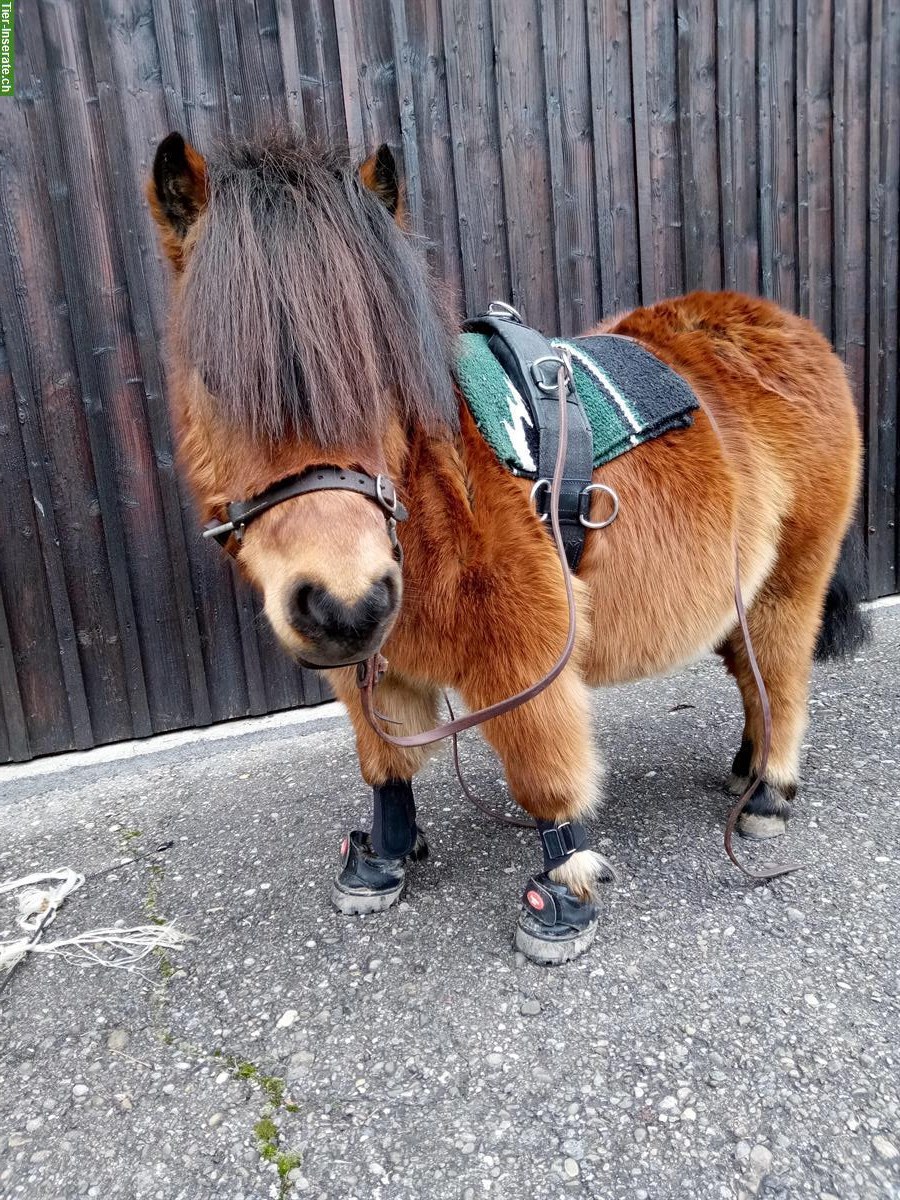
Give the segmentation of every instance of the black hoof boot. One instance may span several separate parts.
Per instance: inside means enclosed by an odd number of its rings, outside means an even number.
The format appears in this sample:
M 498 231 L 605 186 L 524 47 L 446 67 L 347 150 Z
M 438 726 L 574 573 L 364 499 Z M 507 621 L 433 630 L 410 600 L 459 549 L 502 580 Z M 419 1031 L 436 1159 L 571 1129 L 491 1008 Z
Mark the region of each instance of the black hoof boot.
M 597 908 L 592 902 L 580 899 L 563 884 L 554 882 L 547 873 L 541 873 L 526 884 L 515 934 L 515 948 L 538 965 L 556 965 L 576 959 L 589 947 L 595 936 L 598 920 Z
M 344 838 L 342 845 L 342 869 L 334 883 L 332 891 L 332 903 L 343 915 L 363 915 L 385 911 L 400 900 L 406 881 L 406 862 L 421 861 L 427 857 L 428 849 L 424 836 L 417 830 L 415 842 L 409 854 L 401 858 L 389 858 L 380 856 L 373 851 L 369 834 L 363 831 L 355 830 Z

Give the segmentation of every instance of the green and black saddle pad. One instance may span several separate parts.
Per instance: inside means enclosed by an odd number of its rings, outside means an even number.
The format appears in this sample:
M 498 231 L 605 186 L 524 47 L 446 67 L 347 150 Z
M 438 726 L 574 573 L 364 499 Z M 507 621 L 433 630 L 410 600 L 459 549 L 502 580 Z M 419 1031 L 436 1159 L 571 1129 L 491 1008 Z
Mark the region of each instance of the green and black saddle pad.
M 576 390 L 592 429 L 593 467 L 598 467 L 633 448 L 671 431 L 689 427 L 699 405 L 693 390 L 681 376 L 636 341 L 615 335 L 604 334 L 568 339 L 552 339 L 552 345 L 570 352 Z M 516 475 L 537 479 L 537 432 L 528 406 L 488 346 L 486 335 L 467 331 L 460 335 L 456 377 L 475 422 L 500 462 Z

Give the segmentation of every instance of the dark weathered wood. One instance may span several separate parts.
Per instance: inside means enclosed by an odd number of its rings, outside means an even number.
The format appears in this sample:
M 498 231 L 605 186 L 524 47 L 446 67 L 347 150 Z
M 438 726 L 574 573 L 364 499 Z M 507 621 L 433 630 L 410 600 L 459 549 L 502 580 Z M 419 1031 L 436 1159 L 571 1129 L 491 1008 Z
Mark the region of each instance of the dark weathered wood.
M 294 40 L 293 50 L 297 60 L 302 98 L 303 128 L 310 135 L 324 141 L 331 137 L 346 137 L 339 50 L 333 6 L 329 0 L 311 0 L 298 6 L 289 0 L 278 0 L 278 19 L 283 55 L 289 53 L 290 47 L 285 47 L 285 41 L 292 29 Z
M 419 154 L 419 143 L 413 74 L 414 70 L 414 53 L 411 47 L 404 0 L 389 0 L 398 107 L 399 122 L 402 139 L 405 194 L 409 227 L 419 234 L 424 233 L 424 202 Z
M 885 48 L 882 75 L 881 151 L 882 181 L 881 279 L 883 283 L 881 349 L 881 390 L 878 400 L 878 440 L 868 451 L 880 464 L 877 484 L 879 500 L 876 511 L 876 520 L 882 545 L 879 561 L 881 568 L 874 580 L 874 594 L 883 595 L 900 591 L 900 344 L 900 165 L 900 85 L 900 4 L 892 0 L 885 6 L 887 14 L 883 43 Z
M 879 401 L 883 329 L 881 317 L 883 282 L 881 270 L 881 235 L 883 186 L 881 175 L 882 142 L 881 137 L 883 25 L 884 0 L 870 0 L 869 73 L 868 102 L 867 257 L 866 265 L 868 336 L 865 346 L 865 394 L 862 399 L 867 444 L 877 447 L 879 439 Z M 868 454 L 866 462 L 865 504 L 870 590 L 875 591 L 874 583 L 884 571 L 882 559 L 884 548 L 878 523 L 880 463 L 876 454 Z
M 835 178 L 835 266 L 840 300 L 835 312 L 835 340 L 837 348 L 847 365 L 857 404 L 863 414 L 865 401 L 866 315 L 867 288 L 868 92 L 868 0 L 846 0 L 835 4 L 835 63 L 834 134 L 841 144 L 834 156 Z
M 334 0 L 334 7 L 348 137 L 351 150 L 361 157 L 384 142 L 397 144 L 399 118 L 392 40 L 389 0 L 369 0 L 364 9 L 350 0 Z
M 284 76 L 278 20 L 278 0 L 244 0 L 239 10 L 241 17 L 237 26 L 242 43 L 258 37 L 260 50 L 260 71 L 268 106 L 275 121 L 289 119 L 291 115 L 288 106 L 288 87 Z
M 649 126 L 651 237 L 653 248 L 653 275 L 649 298 L 644 287 L 644 299 L 675 295 L 683 290 L 682 225 L 681 185 L 678 152 L 677 105 L 677 75 L 673 68 L 676 60 L 674 0 L 648 0 L 644 6 L 646 85 Z
M 274 0 L 274 40 L 279 55 L 283 87 L 283 102 L 286 119 L 293 128 L 303 133 L 308 133 L 304 103 L 304 80 L 297 38 L 297 27 L 291 0 Z
M 645 6 L 629 1 L 629 22 L 635 158 L 637 238 L 640 270 L 640 300 L 647 305 L 657 298 L 657 290 L 653 231 L 654 217 L 652 198 L 651 155 L 651 116 L 648 84 L 646 15 Z
M 845 226 L 846 212 L 845 196 L 846 122 L 846 6 L 839 0 L 835 0 L 833 17 L 832 130 L 832 188 L 834 217 L 832 230 L 833 238 L 833 259 L 835 279 L 840 282 L 834 292 L 833 337 L 836 350 L 844 358 L 846 353 L 845 314 L 846 305 L 843 284 L 846 274 Z
M 602 315 L 594 195 L 593 131 L 586 17 L 583 6 L 563 5 L 541 0 L 544 72 L 553 205 L 553 232 L 556 262 L 560 333 L 578 333 L 592 327 Z
M 13 496 L 27 491 L 27 469 L 21 457 L 21 443 L 14 425 L 9 420 L 15 411 L 15 390 L 5 343 L 0 329 L 0 579 L 5 584 L 0 589 L 0 761 L 29 759 L 32 753 L 25 716 L 15 652 L 6 611 L 4 591 L 8 591 L 8 599 L 12 601 L 12 591 L 5 586 L 14 571 L 27 580 L 29 572 L 18 570 L 18 563 L 13 563 L 10 551 L 19 539 L 14 516 Z M 52 617 L 46 598 L 45 588 L 41 588 L 30 609 L 30 619 L 38 618 L 38 637 L 47 643 L 46 628 Z M 65 708 L 66 698 L 63 689 L 59 687 L 54 700 Z M 6 164 L 0 158 L 0 174 L 5 173 Z M 54 662 L 54 674 L 58 675 L 59 663 Z M 56 652 L 52 642 L 45 649 Z M 52 676 L 49 681 L 52 690 L 55 681 Z
M 23 46 L 19 55 L 19 79 L 30 81 L 7 111 L 0 171 L 0 213 L 2 217 L 0 308 L 9 354 L 10 388 L 3 398 L 2 474 L 4 503 L 8 506 L 9 536 L 0 539 L 0 573 L 32 750 L 41 754 L 72 737 L 65 695 L 70 697 L 72 726 L 82 746 L 95 739 L 129 736 L 131 721 L 91 459 L 66 308 L 44 165 L 30 144 L 28 131 L 34 87 L 30 61 Z
M 631 42 L 628 0 L 589 0 L 586 9 L 586 23 L 594 165 L 594 204 L 596 219 L 601 314 L 608 316 L 639 304 L 641 271 L 636 269 L 646 251 L 639 252 L 638 209 L 636 190 L 635 124 L 632 115 L 634 101 L 631 74 Z M 649 171 L 648 150 L 645 162 Z
M 284 86 L 278 60 L 266 62 L 265 39 L 262 34 L 260 19 L 270 18 L 269 30 L 275 28 L 269 2 L 259 3 L 254 0 L 206 0 L 216 11 L 221 61 L 222 88 L 230 129 L 240 134 L 264 128 L 277 117 L 285 117 Z M 269 73 L 274 66 L 278 72 L 273 80 Z
M 873 596 L 898 589 L 898 293 L 900 289 L 900 5 L 897 0 L 646 0 L 217 0 L 187 5 L 178 0 L 32 0 L 33 19 L 19 23 L 17 99 L 5 109 L 0 161 L 0 683 L 0 760 L 317 701 L 328 695 L 318 674 L 301 672 L 279 650 L 254 597 L 199 536 L 195 511 L 174 467 L 160 346 L 167 319 L 167 273 L 142 193 L 159 138 L 178 127 L 204 152 L 225 131 L 243 132 L 280 118 L 321 141 L 347 140 L 359 158 L 385 140 L 403 161 L 411 231 L 421 237 L 433 268 L 470 312 L 495 297 L 513 299 L 547 331 L 580 329 L 611 313 L 695 286 L 761 291 L 813 317 L 846 361 L 869 447 L 862 508 Z
M 77 195 L 82 178 L 67 157 L 73 150 L 73 135 L 83 114 L 83 100 L 74 101 L 65 74 L 60 45 L 53 35 L 59 35 L 70 12 L 50 6 L 41 9 L 41 22 L 25 23 L 24 42 L 28 59 L 44 80 L 44 90 L 34 94 L 35 123 L 32 128 L 47 170 L 54 226 L 72 331 L 95 474 L 97 498 L 118 626 L 118 636 L 125 665 L 125 682 L 131 710 L 131 731 L 140 735 L 152 732 L 143 666 L 116 489 L 115 468 L 104 421 L 97 359 L 105 353 L 91 329 L 91 307 L 84 282 L 97 280 L 96 228 L 88 231 L 72 198 Z M 52 57 L 48 65 L 44 53 L 43 30 L 44 18 L 52 34 L 47 43 Z M 65 459 L 55 465 L 65 479 Z M 47 527 L 49 518 L 45 510 L 42 515 L 42 529 Z M 71 586 L 78 587 L 77 577 L 71 577 Z
M 416 216 L 417 228 L 425 237 L 429 259 L 436 273 L 458 296 L 462 295 L 462 268 L 460 253 L 452 139 L 449 118 L 445 59 L 439 0 L 408 0 L 402 5 L 392 0 L 392 10 L 402 7 L 405 14 L 405 51 L 409 66 L 398 65 L 398 89 L 403 78 L 411 103 L 416 142 L 417 200 L 420 210 Z M 409 177 L 410 159 L 407 147 L 409 126 L 404 138 L 405 172 Z
M 792 5 L 776 5 L 773 32 L 775 43 L 773 58 L 774 139 L 775 151 L 773 162 L 775 207 L 774 278 L 776 300 L 792 310 L 797 308 L 797 218 L 796 167 L 797 153 L 795 91 L 796 62 L 795 57 L 795 13 Z
M 757 81 L 758 115 L 757 119 L 759 154 L 759 223 L 760 279 L 762 294 L 774 299 L 775 291 L 773 275 L 775 251 L 774 143 L 773 54 L 773 5 L 763 0 L 759 7 L 757 25 Z
M 238 620 L 242 635 L 243 661 L 243 671 L 247 692 L 247 715 L 258 715 L 266 710 L 265 680 L 256 632 L 257 610 L 255 599 L 248 584 L 234 570 L 233 578 Z
M 211 715 L 185 541 L 180 500 L 174 471 L 174 451 L 166 417 L 163 379 L 139 246 L 134 236 L 138 222 L 135 207 L 135 191 L 125 132 L 108 39 L 108 24 L 102 18 L 98 8 L 88 6 L 87 15 L 90 46 L 104 134 L 103 147 L 108 160 L 113 221 L 124 266 L 143 385 L 144 402 L 152 443 L 173 587 L 183 665 L 178 673 L 187 673 L 191 695 L 193 724 L 209 724 Z M 165 721 L 166 728 L 180 720 L 174 714 Z
M 552 333 L 559 328 L 559 318 L 553 244 L 549 154 L 546 129 L 546 113 L 540 43 L 541 25 L 538 0 L 491 0 L 495 61 L 504 62 L 504 70 L 493 73 L 498 97 L 497 112 L 512 301 L 534 326 Z
M 684 283 L 686 289 L 699 288 L 716 289 L 721 287 L 721 238 L 718 181 L 719 171 L 716 113 L 716 47 L 715 0 L 677 0 L 679 143 L 683 222 Z
M 32 753 L 20 694 L 15 662 L 2 592 L 0 592 L 0 761 L 24 761 L 29 759 Z
M 208 146 L 213 138 L 227 128 L 227 110 L 223 90 L 217 19 L 214 4 L 184 5 L 175 0 L 152 0 L 153 19 L 160 50 L 160 64 L 171 128 L 179 129 L 197 146 Z
M 755 0 L 730 0 L 717 6 L 717 68 L 719 99 L 719 148 L 721 164 L 720 188 L 723 241 L 723 286 L 753 293 L 759 290 L 758 196 L 757 191 L 756 14 Z
M 869 112 L 869 200 L 867 378 L 867 513 L 871 591 L 877 595 L 897 590 L 898 584 L 897 479 L 899 450 L 897 413 L 898 315 L 898 226 L 900 219 L 900 140 L 897 135 L 900 107 L 897 82 L 900 77 L 900 5 L 890 0 L 873 0 L 871 14 Z
M 178 130 L 189 136 L 194 136 L 188 126 L 186 112 L 187 105 L 182 91 L 175 26 L 169 0 L 150 0 L 150 16 L 152 23 L 153 38 L 157 49 L 159 77 L 159 87 L 164 100 L 166 116 L 165 127 L 167 132 Z M 130 0 L 119 0 L 126 7 Z M 125 14 L 124 7 L 121 14 L 124 20 Z
M 184 681 L 171 679 L 175 664 L 168 639 L 160 636 L 157 651 L 144 662 L 140 638 L 153 637 L 169 618 L 170 603 L 142 541 L 145 505 L 156 517 L 156 496 L 139 491 L 146 461 L 152 452 L 146 437 L 124 281 L 109 223 L 94 216 L 112 211 L 112 202 L 95 144 L 102 139 L 82 11 L 66 5 L 46 5 L 41 12 L 53 109 L 43 111 L 46 150 L 55 186 L 66 190 L 55 199 L 54 215 L 96 477 L 135 736 L 152 733 L 154 710 L 166 721 L 173 701 L 177 710 Z
M 16 531 L 10 494 L 22 490 L 28 474 L 23 462 L 15 462 L 14 454 L 21 447 L 13 442 L 16 433 L 7 422 L 6 415 L 14 411 L 14 387 L 5 345 L 0 336 L 0 538 L 3 549 L 0 553 L 0 579 L 8 580 L 9 543 L 16 541 Z M 21 761 L 31 757 L 31 749 L 23 705 L 15 654 L 4 598 L 4 589 L 0 587 L 0 761 L 14 760 Z M 36 615 L 47 621 L 52 620 L 42 588 Z M 57 703 L 66 706 L 65 692 L 55 697 Z M 46 629 L 38 625 L 38 636 L 46 636 Z
M 465 308 L 470 314 L 481 310 L 494 298 L 510 300 L 510 281 L 507 251 L 501 165 L 497 146 L 497 102 L 493 79 L 494 54 L 489 0 L 441 0 L 446 61 L 448 100 L 458 212 Z
M 796 89 L 797 127 L 798 308 L 813 319 L 827 337 L 832 338 L 832 244 L 831 97 L 831 0 L 797 0 L 797 66 Z

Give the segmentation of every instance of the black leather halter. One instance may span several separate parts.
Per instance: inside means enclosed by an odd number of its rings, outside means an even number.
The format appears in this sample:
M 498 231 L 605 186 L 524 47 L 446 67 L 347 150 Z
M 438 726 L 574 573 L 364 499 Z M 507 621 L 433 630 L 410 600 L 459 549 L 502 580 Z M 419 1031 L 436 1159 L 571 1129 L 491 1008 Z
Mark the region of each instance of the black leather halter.
M 408 512 L 399 500 L 393 483 L 387 476 L 380 474 L 373 477 L 365 473 L 329 466 L 314 466 L 297 475 L 284 478 L 250 500 L 230 502 L 226 507 L 227 518 L 225 522 L 210 521 L 204 529 L 203 537 L 215 539 L 224 548 L 232 536 L 240 543 L 247 525 L 272 508 L 296 496 L 323 490 L 347 490 L 363 495 L 379 505 L 386 517 L 392 542 L 397 548 L 396 523 L 407 519 Z

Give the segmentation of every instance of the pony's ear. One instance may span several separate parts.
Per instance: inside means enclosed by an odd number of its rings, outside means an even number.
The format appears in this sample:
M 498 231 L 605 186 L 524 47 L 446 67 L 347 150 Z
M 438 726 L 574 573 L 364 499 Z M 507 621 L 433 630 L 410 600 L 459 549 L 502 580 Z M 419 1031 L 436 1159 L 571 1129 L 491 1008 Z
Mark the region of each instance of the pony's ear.
M 155 155 L 152 175 L 147 188 L 148 199 L 153 216 L 160 228 L 164 249 L 177 268 L 181 266 L 183 239 L 207 204 L 208 186 L 205 159 L 177 132 L 171 132 L 159 145 Z
M 403 204 L 402 190 L 399 174 L 393 153 L 387 144 L 383 144 L 362 163 L 359 169 L 360 178 L 364 185 L 376 195 L 395 219 L 400 220 L 402 216 Z

